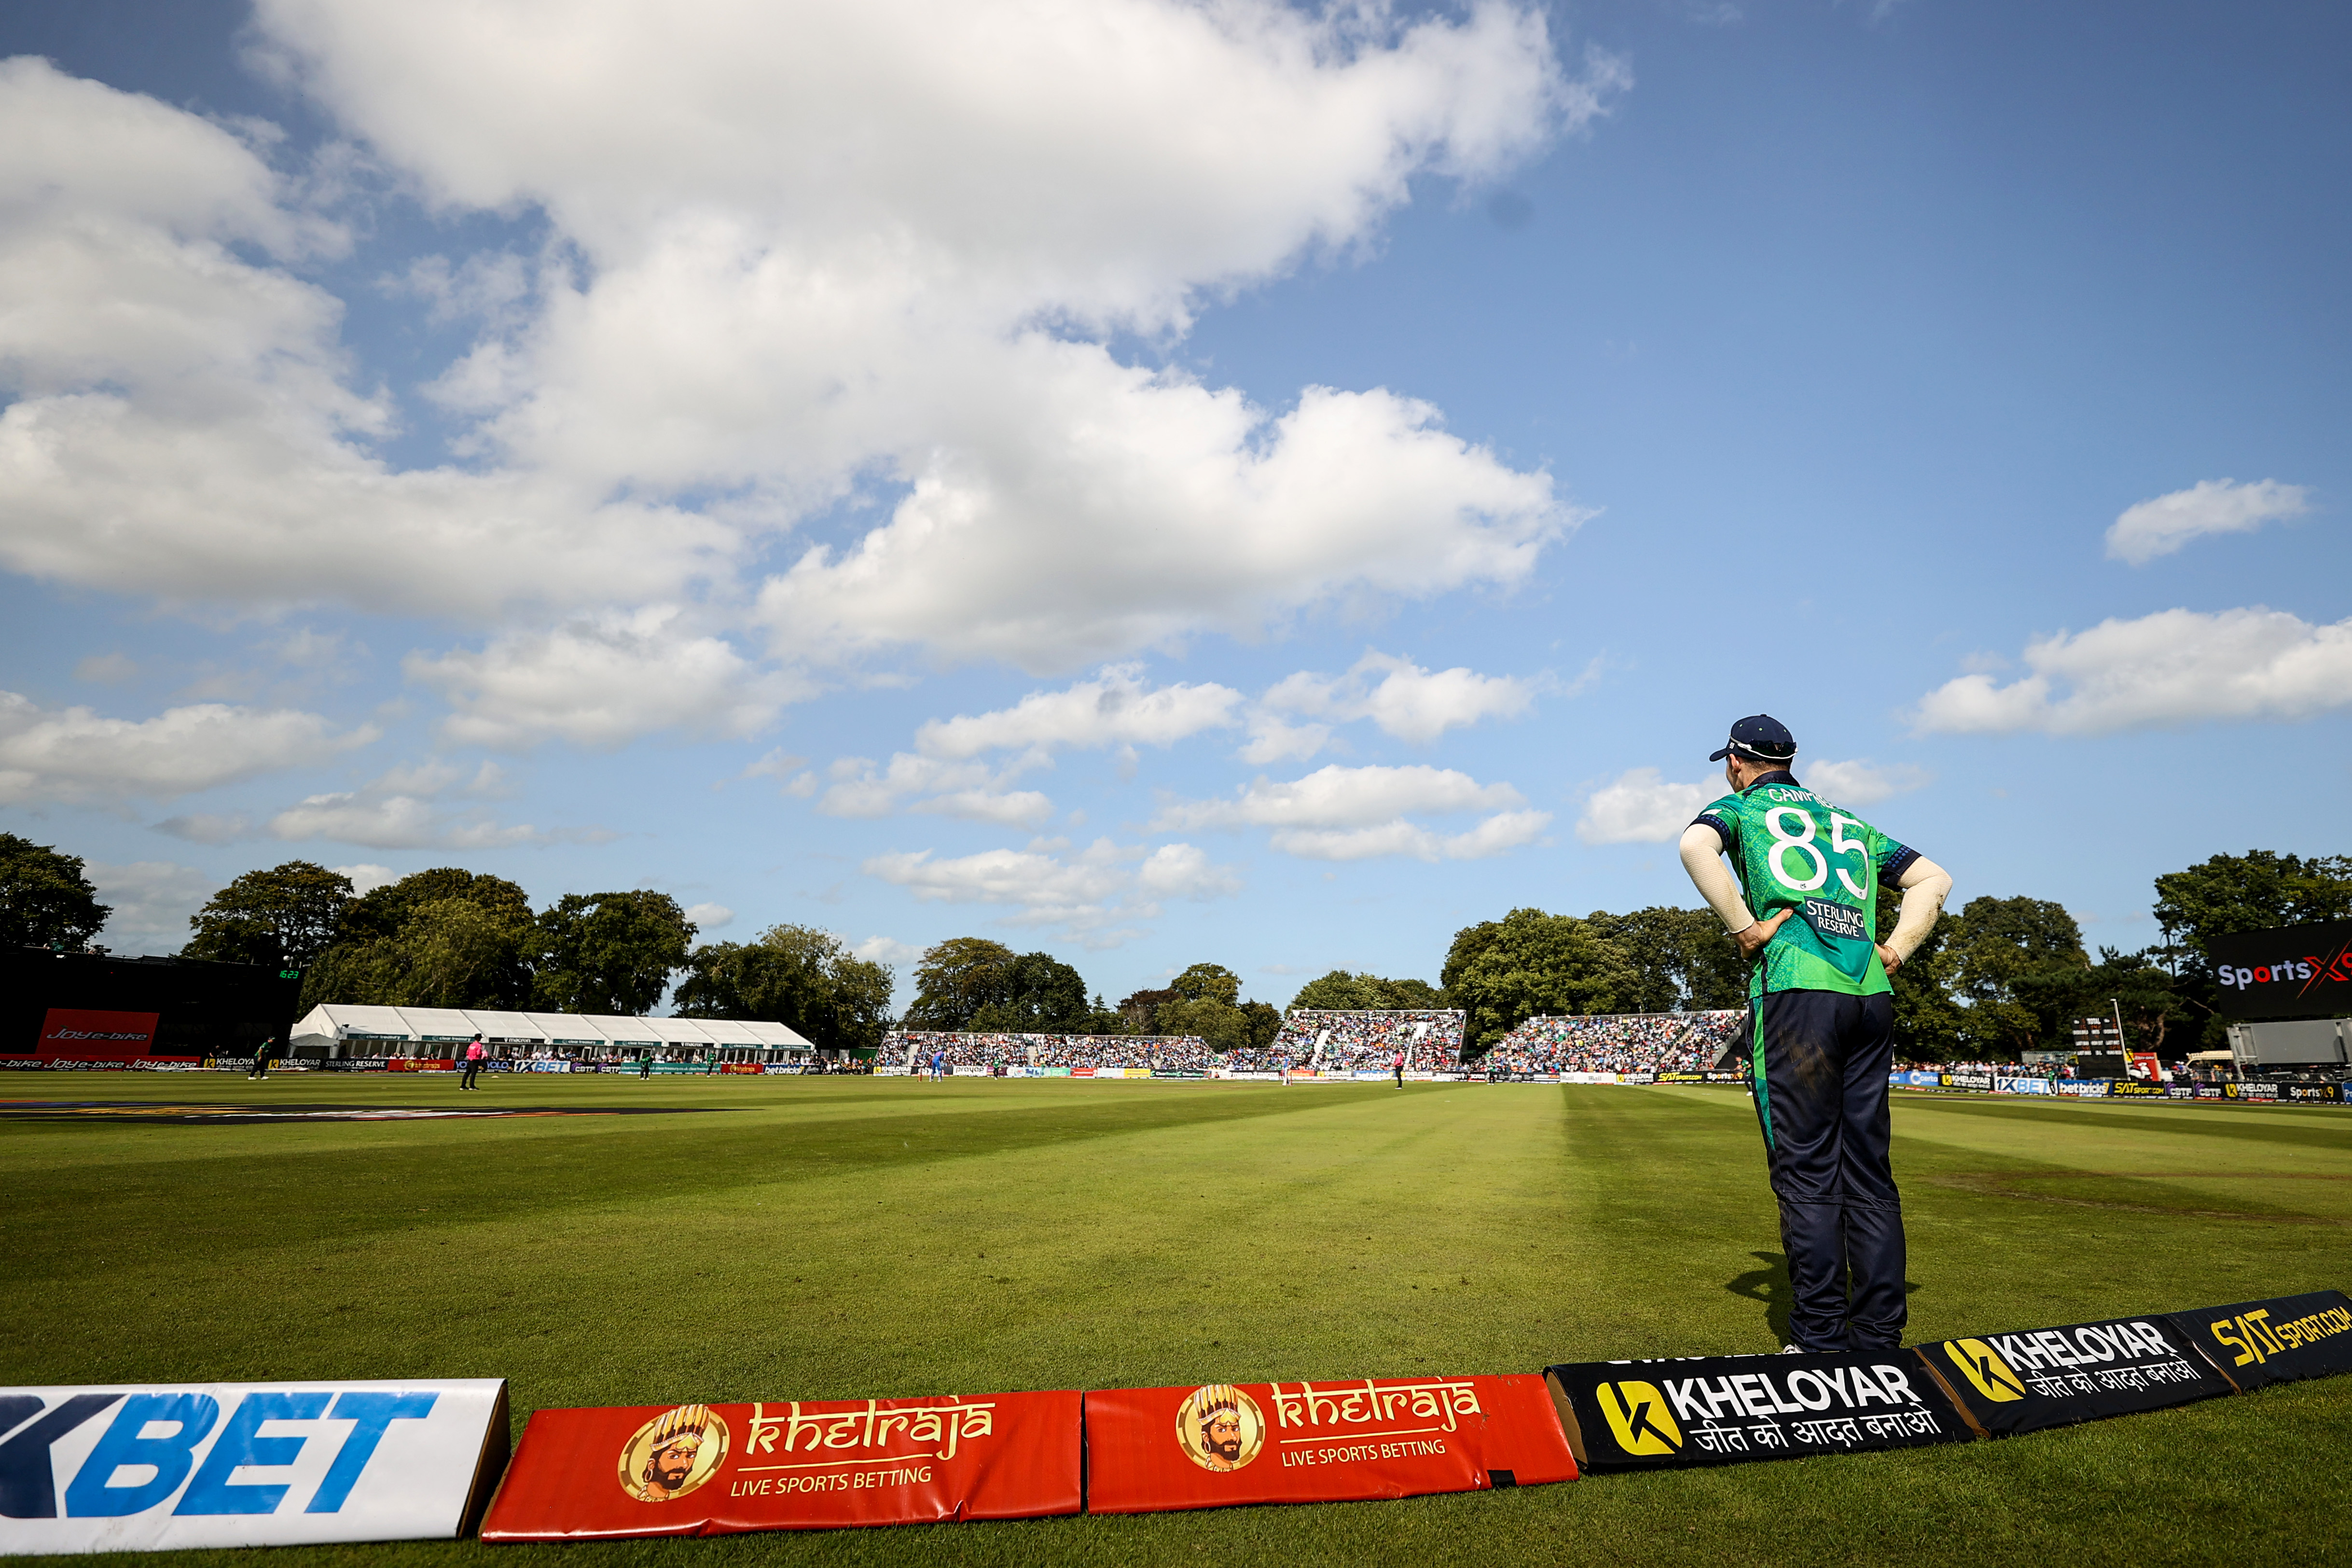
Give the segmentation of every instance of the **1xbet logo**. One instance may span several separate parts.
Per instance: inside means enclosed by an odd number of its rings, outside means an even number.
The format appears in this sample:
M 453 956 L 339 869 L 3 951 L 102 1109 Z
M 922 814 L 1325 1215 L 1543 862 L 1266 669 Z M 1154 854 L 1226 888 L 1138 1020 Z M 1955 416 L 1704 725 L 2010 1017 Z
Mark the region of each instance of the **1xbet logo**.
M 0 1394 L 0 1517 L 50 1520 L 60 1516 L 52 1448 L 120 1400 L 114 1417 L 64 1488 L 64 1516 L 78 1518 L 121 1517 L 146 1512 L 177 1497 L 176 1516 L 272 1514 L 291 1489 L 285 1483 L 243 1483 L 231 1479 L 239 1467 L 290 1467 L 310 1442 L 337 1442 L 334 1457 L 302 1511 L 312 1514 L 340 1512 L 393 1421 L 425 1419 L 437 1402 L 437 1394 L 309 1390 L 248 1393 L 236 1402 L 224 1425 L 220 1401 L 202 1393 L 72 1394 L 44 1413 L 39 1396 Z M 345 1431 L 266 1436 L 260 1429 L 270 1422 L 349 1423 Z M 198 1464 L 198 1451 L 218 1427 L 219 1433 Z

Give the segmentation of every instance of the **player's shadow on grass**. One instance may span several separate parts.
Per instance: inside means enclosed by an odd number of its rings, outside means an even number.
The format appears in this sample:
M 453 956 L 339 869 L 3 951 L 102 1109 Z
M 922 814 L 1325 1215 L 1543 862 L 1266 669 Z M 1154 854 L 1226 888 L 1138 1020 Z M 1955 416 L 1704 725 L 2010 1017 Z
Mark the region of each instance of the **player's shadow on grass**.
M 1765 1303 L 1768 1325 L 1776 1343 L 1785 1345 L 1793 1342 L 1790 1325 L 1794 1293 L 1784 1254 L 1760 1251 L 1750 1254 L 1765 1266 L 1737 1276 L 1726 1287 L 1733 1294 Z M 1919 1288 L 1916 1281 L 1905 1280 L 1906 1298 Z

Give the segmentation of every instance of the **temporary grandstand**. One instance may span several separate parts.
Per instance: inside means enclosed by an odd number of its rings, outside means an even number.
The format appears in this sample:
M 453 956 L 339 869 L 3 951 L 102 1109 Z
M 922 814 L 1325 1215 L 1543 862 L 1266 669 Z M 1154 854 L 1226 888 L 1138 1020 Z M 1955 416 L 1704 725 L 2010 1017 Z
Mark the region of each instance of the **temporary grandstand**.
M 1302 1066 L 1353 1070 L 1389 1069 L 1400 1050 L 1406 1055 L 1409 1071 L 1446 1071 L 1460 1068 L 1467 1015 L 1457 1009 L 1339 1010 L 1294 1008 L 1286 1017 L 1274 1043 L 1255 1055 Z
M 1000 1032 L 894 1031 L 886 1037 L 878 1060 L 918 1070 L 938 1054 L 948 1068 L 968 1073 L 982 1073 L 998 1067 L 1034 1069 L 1160 1068 L 1164 1070 L 1207 1071 L 1216 1061 L 1207 1044 L 1196 1037 L 1103 1036 Z
M 1705 1070 L 1716 1067 L 1738 1044 L 1747 1014 L 1744 1010 L 1714 1010 L 1685 1013 L 1533 1016 L 1522 1022 L 1481 1058 L 1491 1066 L 1534 1072 L 1584 1071 L 1627 1073 Z
M 801 1059 L 816 1047 L 780 1022 L 630 1016 L 320 1004 L 295 1025 L 289 1045 L 296 1058 L 447 1057 L 479 1034 L 495 1057 L 635 1060 L 649 1054 L 656 1060 L 704 1060 L 714 1055 L 722 1063 L 763 1063 Z

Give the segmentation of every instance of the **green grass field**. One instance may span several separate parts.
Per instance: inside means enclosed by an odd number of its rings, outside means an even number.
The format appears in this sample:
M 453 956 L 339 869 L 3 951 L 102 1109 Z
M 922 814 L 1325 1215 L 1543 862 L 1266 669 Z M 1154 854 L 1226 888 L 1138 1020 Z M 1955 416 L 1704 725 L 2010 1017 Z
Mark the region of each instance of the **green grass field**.
M 498 1078 L 462 1098 L 448 1079 L 18 1075 L 0 1084 L 5 1098 L 335 1103 L 719 1107 L 719 1114 L 394 1123 L 214 1126 L 0 1121 L 0 1173 L 9 1189 L 0 1297 L 5 1384 L 504 1375 L 520 1421 L 537 1406 L 742 1401 L 1538 1369 L 1552 1361 L 1772 1350 L 1787 1303 L 1759 1142 L 1745 1095 L 1719 1089 L 1417 1085 L 1412 1088 L 976 1080 Z M 791 1562 L 1034 1563 L 2315 1561 L 2339 1554 L 2351 1532 L 2352 1377 L 2007 1441 L 1389 1502 L 553 1548 L 441 1543 L 268 1552 L 268 1560 L 451 1563 L 562 1554 L 586 1563 Z M 1913 1339 L 2025 1328 L 2352 1284 L 2352 1112 L 2322 1109 L 2110 1105 L 1897 1096 L 1895 1159 L 1909 1216 Z

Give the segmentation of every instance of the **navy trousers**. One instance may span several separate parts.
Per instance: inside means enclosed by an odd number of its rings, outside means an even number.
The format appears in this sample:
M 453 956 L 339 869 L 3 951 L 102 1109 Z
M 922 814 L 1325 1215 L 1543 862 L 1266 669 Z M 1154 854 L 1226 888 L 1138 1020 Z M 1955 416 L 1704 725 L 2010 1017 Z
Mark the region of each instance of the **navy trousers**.
M 1827 991 L 1796 990 L 1766 994 L 1751 1005 L 1751 1072 L 1794 1296 L 1790 1322 L 1794 1342 L 1804 1352 L 1898 1347 L 1906 1322 L 1906 1246 L 1897 1190 L 1891 1173 L 1888 1082 L 1892 1056 L 1892 1001 L 1889 995 L 1857 996 Z

